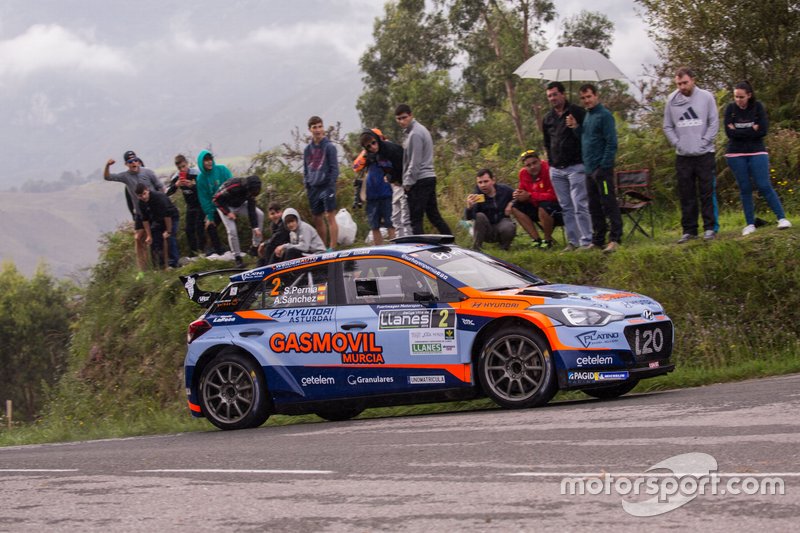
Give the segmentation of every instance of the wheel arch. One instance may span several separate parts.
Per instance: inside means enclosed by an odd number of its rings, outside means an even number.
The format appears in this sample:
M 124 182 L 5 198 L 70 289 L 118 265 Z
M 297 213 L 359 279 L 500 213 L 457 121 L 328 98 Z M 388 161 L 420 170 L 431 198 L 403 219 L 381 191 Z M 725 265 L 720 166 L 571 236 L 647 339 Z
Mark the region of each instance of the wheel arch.
M 220 354 L 224 351 L 239 353 L 251 359 L 262 374 L 266 385 L 266 378 L 260 363 L 254 355 L 247 350 L 239 346 L 231 344 L 220 344 L 211 347 L 206 350 L 198 360 L 195 366 L 192 378 L 192 389 L 199 392 L 199 384 L 203 371 L 208 364 Z
M 539 334 L 547 343 L 552 357 L 552 347 L 544 330 L 534 322 L 518 316 L 507 316 L 493 320 L 482 327 L 476 336 L 472 346 L 470 357 L 473 369 L 477 369 L 478 361 L 484 345 L 487 339 L 495 332 L 505 327 L 519 327 L 528 328 Z

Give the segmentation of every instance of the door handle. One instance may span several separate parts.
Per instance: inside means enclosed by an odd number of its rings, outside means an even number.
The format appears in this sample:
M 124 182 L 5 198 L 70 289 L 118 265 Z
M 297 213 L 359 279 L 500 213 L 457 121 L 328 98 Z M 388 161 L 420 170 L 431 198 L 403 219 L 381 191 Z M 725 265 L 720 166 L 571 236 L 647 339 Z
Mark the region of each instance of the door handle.
M 367 327 L 367 324 L 363 322 L 349 322 L 351 323 L 342 324 L 341 329 L 347 330 L 356 329 L 363 329 Z
M 240 332 L 239 335 L 243 337 L 260 336 L 264 334 L 264 331 L 260 330 L 246 330 Z

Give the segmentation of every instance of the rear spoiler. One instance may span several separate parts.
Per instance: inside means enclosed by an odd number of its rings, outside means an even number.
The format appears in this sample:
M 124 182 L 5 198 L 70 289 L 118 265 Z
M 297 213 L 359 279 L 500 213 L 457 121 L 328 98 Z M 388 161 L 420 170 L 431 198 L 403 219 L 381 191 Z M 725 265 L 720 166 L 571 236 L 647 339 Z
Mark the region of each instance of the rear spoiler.
M 249 270 L 245 268 L 233 268 L 178 276 L 190 299 L 205 308 L 210 307 L 218 298 L 221 293 L 212 291 L 205 291 L 198 286 L 198 279 L 213 275 L 218 275 L 228 273 L 239 273 Z

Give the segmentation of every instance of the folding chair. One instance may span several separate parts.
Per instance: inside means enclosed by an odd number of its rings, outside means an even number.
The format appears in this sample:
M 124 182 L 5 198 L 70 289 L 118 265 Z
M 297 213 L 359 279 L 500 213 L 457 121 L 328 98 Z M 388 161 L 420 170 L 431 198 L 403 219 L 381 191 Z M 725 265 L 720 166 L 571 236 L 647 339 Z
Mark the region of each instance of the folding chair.
M 655 199 L 651 186 L 651 180 L 649 170 L 643 168 L 642 170 L 622 171 L 615 172 L 615 184 L 618 204 L 621 213 L 625 215 L 633 225 L 628 234 L 629 239 L 637 230 L 647 238 L 654 238 L 655 230 L 653 209 L 652 205 Z M 649 233 L 642 224 L 647 224 L 649 218 Z

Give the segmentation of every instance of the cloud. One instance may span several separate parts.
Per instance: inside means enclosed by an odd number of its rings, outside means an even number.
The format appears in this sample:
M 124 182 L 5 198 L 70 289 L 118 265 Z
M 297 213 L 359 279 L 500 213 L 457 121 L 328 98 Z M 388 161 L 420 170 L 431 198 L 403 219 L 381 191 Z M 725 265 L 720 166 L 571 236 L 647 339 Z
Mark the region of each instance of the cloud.
M 245 39 L 249 43 L 266 46 L 282 50 L 292 50 L 303 48 L 327 50 L 332 48 L 339 55 L 344 57 L 353 64 L 357 64 L 360 57 L 366 48 L 371 35 L 371 26 L 357 25 L 350 23 L 326 23 L 322 22 L 308 23 L 304 22 L 298 24 L 276 27 L 261 27 L 249 33 Z
M 191 52 L 216 52 L 228 49 L 233 45 L 230 42 L 218 39 L 207 39 L 199 41 L 194 38 L 191 33 L 184 31 L 178 31 L 173 37 L 175 45 L 180 49 Z
M 8 40 L 0 41 L 0 77 L 24 77 L 36 72 L 46 70 L 71 70 L 80 72 L 105 71 L 121 72 L 132 69 L 130 62 L 118 51 L 112 48 L 92 41 L 55 24 L 30 26 L 23 34 Z

